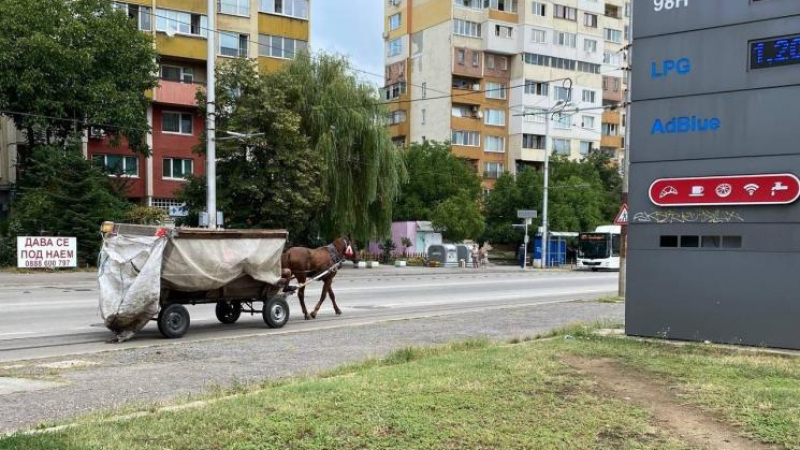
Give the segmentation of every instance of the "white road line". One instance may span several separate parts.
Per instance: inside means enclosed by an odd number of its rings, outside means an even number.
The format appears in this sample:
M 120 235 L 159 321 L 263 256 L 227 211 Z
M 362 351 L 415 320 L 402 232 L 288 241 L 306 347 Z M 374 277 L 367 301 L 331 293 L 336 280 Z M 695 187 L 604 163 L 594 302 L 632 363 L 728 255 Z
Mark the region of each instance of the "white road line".
M 0 337 L 4 336 L 8 336 L 25 335 L 35 334 L 35 332 L 13 332 L 9 333 L 0 333 Z

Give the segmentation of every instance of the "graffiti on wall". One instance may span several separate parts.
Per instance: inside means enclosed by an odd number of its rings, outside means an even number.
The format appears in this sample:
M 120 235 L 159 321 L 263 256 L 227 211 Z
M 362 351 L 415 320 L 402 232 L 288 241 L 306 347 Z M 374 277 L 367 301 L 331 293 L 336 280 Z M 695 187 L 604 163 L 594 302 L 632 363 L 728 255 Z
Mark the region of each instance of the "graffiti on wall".
M 706 223 L 715 224 L 724 223 L 745 222 L 744 218 L 737 212 L 728 210 L 699 208 L 695 209 L 666 209 L 650 212 L 640 212 L 635 214 L 632 222 L 639 223 L 671 224 L 678 223 Z

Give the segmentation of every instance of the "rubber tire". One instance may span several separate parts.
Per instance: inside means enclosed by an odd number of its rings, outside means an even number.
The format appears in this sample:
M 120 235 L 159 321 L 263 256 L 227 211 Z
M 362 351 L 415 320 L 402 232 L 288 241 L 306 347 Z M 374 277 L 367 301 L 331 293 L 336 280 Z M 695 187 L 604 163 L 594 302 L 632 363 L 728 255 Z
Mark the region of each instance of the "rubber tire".
M 600 270 L 597 268 L 592 268 L 591 271 L 593 272 L 597 272 Z
M 161 309 L 158 316 L 158 328 L 162 335 L 169 339 L 175 339 L 184 336 L 190 327 L 190 318 L 188 310 L 182 305 L 178 304 L 171 304 Z
M 273 297 L 264 302 L 263 311 L 263 319 L 267 326 L 271 328 L 281 328 L 288 322 L 289 316 L 289 307 L 284 295 L 279 295 L 274 297 Z
M 227 302 L 220 302 L 216 304 L 215 313 L 218 320 L 224 324 L 233 324 L 237 322 L 241 316 L 242 308 L 241 303 L 237 302 L 225 303 Z

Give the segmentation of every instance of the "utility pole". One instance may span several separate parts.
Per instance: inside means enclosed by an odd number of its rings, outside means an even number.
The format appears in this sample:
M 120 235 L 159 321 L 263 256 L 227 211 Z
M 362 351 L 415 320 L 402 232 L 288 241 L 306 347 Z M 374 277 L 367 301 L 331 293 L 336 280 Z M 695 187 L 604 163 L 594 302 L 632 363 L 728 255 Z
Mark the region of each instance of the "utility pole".
M 622 197 L 623 205 L 628 205 L 630 156 L 630 129 L 631 93 L 631 80 L 632 45 L 629 43 L 626 52 L 625 76 L 627 85 L 625 107 L 626 126 L 625 133 L 623 170 Z M 626 298 L 627 272 L 628 225 L 626 224 L 621 226 L 620 258 L 619 288 L 618 296 L 622 298 Z M 633 6 L 633 2 L 631 2 L 631 9 Z
M 215 91 L 216 31 L 215 22 L 216 0 L 207 0 L 208 16 L 207 51 L 207 115 L 206 124 L 207 146 L 207 162 L 206 166 L 207 184 L 207 199 L 208 229 L 217 229 L 216 182 L 216 149 L 215 116 L 216 112 L 215 103 Z
M 548 268 L 547 260 L 548 252 L 548 213 L 549 191 L 549 160 L 551 149 L 550 140 L 550 122 L 553 108 L 550 108 L 546 116 L 545 125 L 545 144 L 544 171 L 543 201 L 542 212 L 542 238 L 541 242 L 542 248 L 542 269 Z

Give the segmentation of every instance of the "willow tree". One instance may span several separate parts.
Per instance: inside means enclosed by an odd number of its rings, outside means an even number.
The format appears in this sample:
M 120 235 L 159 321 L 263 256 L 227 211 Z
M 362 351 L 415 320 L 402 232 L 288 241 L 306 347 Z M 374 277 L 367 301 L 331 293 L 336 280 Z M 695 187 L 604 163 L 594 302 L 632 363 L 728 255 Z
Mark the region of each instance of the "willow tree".
M 393 144 L 384 123 L 384 119 L 388 113 L 373 85 L 364 82 L 352 74 L 349 62 L 343 58 L 327 55 L 311 58 L 304 55 L 296 58 L 281 71 L 269 76 L 289 78 L 288 86 L 292 86 L 287 94 L 302 119 L 301 129 L 308 137 L 311 148 L 323 158 L 322 187 L 329 200 L 317 218 L 320 234 L 326 238 L 346 234 L 363 241 L 388 235 L 391 225 L 393 204 L 407 175 L 402 157 Z

